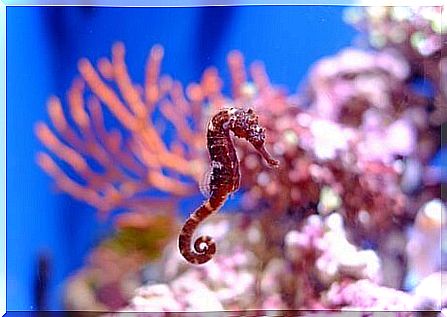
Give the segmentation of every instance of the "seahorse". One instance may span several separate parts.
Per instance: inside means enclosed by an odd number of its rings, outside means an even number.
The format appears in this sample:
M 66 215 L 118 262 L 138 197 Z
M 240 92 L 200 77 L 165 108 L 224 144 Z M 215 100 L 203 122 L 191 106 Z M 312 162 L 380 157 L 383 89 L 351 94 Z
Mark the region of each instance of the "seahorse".
M 207 146 L 211 162 L 211 171 L 209 189 L 209 198 L 189 216 L 182 229 L 179 235 L 178 246 L 181 254 L 187 261 L 193 264 L 202 264 L 207 262 L 212 259 L 216 251 L 216 245 L 211 236 L 202 236 L 196 239 L 194 243 L 194 249 L 191 249 L 192 237 L 197 227 L 210 215 L 217 212 L 225 202 L 228 196 L 238 190 L 240 185 L 240 174 L 239 163 L 235 148 L 230 135 L 231 130 L 236 137 L 247 139 L 261 155 L 268 164 L 273 167 L 279 166 L 279 162 L 270 155 L 265 147 L 265 129 L 259 125 L 258 117 L 251 108 L 247 110 L 232 107 L 232 108 L 223 109 L 213 116 L 209 122 L 207 128 Z

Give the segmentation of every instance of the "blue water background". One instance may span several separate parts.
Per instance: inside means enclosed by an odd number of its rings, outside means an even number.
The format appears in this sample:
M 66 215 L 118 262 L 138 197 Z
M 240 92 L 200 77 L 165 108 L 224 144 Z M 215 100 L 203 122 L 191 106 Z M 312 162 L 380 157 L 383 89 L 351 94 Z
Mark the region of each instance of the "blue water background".
M 35 164 L 35 155 L 42 147 L 33 133 L 34 124 L 40 120 L 48 121 L 45 102 L 52 93 L 64 98 L 71 81 L 77 74 L 77 62 L 82 56 L 94 61 L 103 56 L 110 56 L 110 48 L 115 41 L 123 41 L 126 46 L 128 68 L 135 82 L 143 82 L 144 66 L 148 51 L 153 44 L 160 43 L 165 49 L 163 72 L 171 75 L 185 84 L 191 81 L 197 81 L 206 66 L 216 65 L 224 79 L 228 79 L 226 56 L 231 49 L 242 50 L 248 64 L 256 59 L 264 61 L 272 81 L 294 91 L 305 76 L 310 65 L 323 56 L 333 54 L 351 43 L 355 34 L 354 30 L 342 22 L 342 7 L 309 6 L 293 7 L 260 6 L 256 7 L 183 8 L 149 8 L 7 7 L 7 310 L 35 310 L 34 293 L 38 254 L 49 253 L 51 260 L 51 277 L 49 287 L 49 309 L 62 309 L 62 293 L 64 280 L 83 265 L 86 254 L 107 231 L 110 225 L 98 221 L 94 209 L 63 194 L 55 193 L 52 181 Z M 191 205 L 196 204 L 201 198 L 191 200 Z

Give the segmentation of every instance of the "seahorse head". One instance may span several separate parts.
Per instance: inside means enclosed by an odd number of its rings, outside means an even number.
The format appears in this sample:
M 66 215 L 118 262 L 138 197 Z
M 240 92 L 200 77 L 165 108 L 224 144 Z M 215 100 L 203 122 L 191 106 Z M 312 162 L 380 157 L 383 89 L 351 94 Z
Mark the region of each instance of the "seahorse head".
M 233 132 L 237 137 L 246 139 L 249 142 L 255 147 L 269 164 L 276 167 L 279 163 L 274 159 L 268 153 L 265 148 L 266 130 L 259 123 L 258 117 L 251 108 L 246 110 L 237 108 L 229 108 L 228 111 L 229 117 L 228 126 Z
M 229 118 L 229 127 L 237 137 L 243 138 L 250 142 L 256 148 L 262 147 L 265 142 L 265 129 L 259 125 L 259 121 L 257 116 L 251 108 L 246 110 L 238 108 L 228 108 Z

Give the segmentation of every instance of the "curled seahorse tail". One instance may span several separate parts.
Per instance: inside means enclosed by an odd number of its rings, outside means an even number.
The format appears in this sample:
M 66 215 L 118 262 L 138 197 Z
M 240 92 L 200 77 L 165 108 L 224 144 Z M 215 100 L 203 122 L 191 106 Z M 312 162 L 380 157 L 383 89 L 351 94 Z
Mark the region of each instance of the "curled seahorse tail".
M 187 261 L 193 264 L 202 264 L 207 262 L 212 259 L 213 256 L 216 252 L 216 244 L 210 236 L 202 236 L 196 239 L 194 243 L 194 250 L 191 245 L 192 241 L 192 237 L 198 225 L 208 216 L 213 212 L 211 211 L 208 202 L 197 209 L 186 222 L 183 227 L 179 236 L 178 244 L 180 252 Z
M 216 252 L 216 244 L 213 239 L 212 237 L 208 236 L 204 235 L 206 236 L 201 236 L 195 240 L 194 246 L 194 250 L 198 253 L 202 254 L 204 253 L 209 255 L 212 257 Z

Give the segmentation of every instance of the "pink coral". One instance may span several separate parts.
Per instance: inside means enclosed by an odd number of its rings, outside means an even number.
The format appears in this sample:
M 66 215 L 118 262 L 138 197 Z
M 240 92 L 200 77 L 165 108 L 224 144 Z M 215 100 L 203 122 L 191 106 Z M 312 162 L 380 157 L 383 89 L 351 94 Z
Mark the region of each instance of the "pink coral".
M 350 48 L 323 59 L 311 67 L 305 89 L 293 95 L 272 84 L 262 63 L 256 62 L 246 68 L 242 53 L 234 51 L 228 55 L 231 95 L 223 94 L 223 81 L 215 68 L 207 68 L 200 80 L 185 87 L 168 76 L 161 74 L 162 47 L 156 45 L 149 54 L 145 82 L 141 85 L 132 82 L 126 70 L 123 44 L 114 45 L 111 59 L 101 59 L 96 68 L 84 58 L 79 64 L 80 79 L 75 80 L 69 94 L 67 113 L 57 98 L 50 98 L 48 110 L 54 128 L 39 122 L 35 132 L 50 154 L 39 153 L 38 163 L 54 180 L 61 190 L 92 205 L 105 215 L 111 210 L 123 208 L 131 212 L 118 218 L 118 227 L 146 228 L 152 222 L 141 216 L 141 210 L 175 209 L 178 199 L 196 194 L 208 164 L 205 151 L 205 123 L 214 111 L 224 106 L 252 106 L 260 115 L 260 122 L 267 128 L 268 146 L 281 161 L 281 168 L 274 174 L 261 165 L 254 150 L 236 140 L 242 173 L 241 202 L 242 215 L 223 215 L 199 228 L 199 232 L 211 232 L 221 247 L 212 262 L 194 268 L 182 260 L 174 243 L 165 248 L 159 263 L 147 266 L 160 274 L 138 290 L 126 309 L 168 311 L 180 310 L 313 309 L 412 309 L 415 297 L 400 290 L 406 267 L 426 269 L 424 276 L 439 268 L 433 266 L 433 256 L 424 256 L 414 251 L 433 251 L 428 245 L 439 227 L 431 226 L 433 218 L 418 209 L 439 196 L 436 175 L 428 177 L 422 175 L 440 172 L 426 165 L 440 145 L 439 127 L 446 122 L 446 61 L 440 50 L 445 48 L 445 27 L 437 18 L 443 9 L 435 7 L 398 8 L 394 7 L 349 9 L 347 15 L 351 22 L 365 30 L 375 51 Z M 110 293 L 122 294 L 117 280 L 125 279 L 127 259 L 122 259 L 120 270 L 113 270 L 107 255 L 102 254 L 97 262 L 90 263 L 90 269 L 102 268 L 105 272 L 98 272 L 99 286 L 82 299 L 87 307 L 97 297 L 110 306 Z M 160 109 L 163 121 L 174 125 L 176 135 L 172 142 L 165 142 L 163 132 L 152 114 L 155 108 Z M 434 96 L 417 93 L 413 84 L 420 75 L 433 83 Z M 103 111 L 109 111 L 120 127 L 109 131 L 103 126 Z M 156 200 L 149 194 L 153 188 L 171 195 L 170 202 Z M 407 242 L 405 232 L 410 226 L 418 233 Z M 64 168 L 65 164 L 84 181 L 78 182 Z M 137 265 L 128 269 L 135 274 L 144 260 L 133 260 Z M 89 163 L 92 158 L 104 168 L 100 172 Z M 75 280 L 70 286 L 78 290 L 86 285 Z M 80 281 L 91 275 L 80 272 Z M 202 296 L 211 299 L 208 303 L 201 301 Z M 117 84 L 118 91 L 112 90 L 112 83 Z
M 360 280 L 353 283 L 334 283 L 326 295 L 327 301 L 334 307 L 342 307 L 347 310 L 351 309 L 376 310 L 393 310 L 408 311 L 414 309 L 414 304 L 412 296 L 406 293 L 390 288 L 382 287 L 368 280 Z

